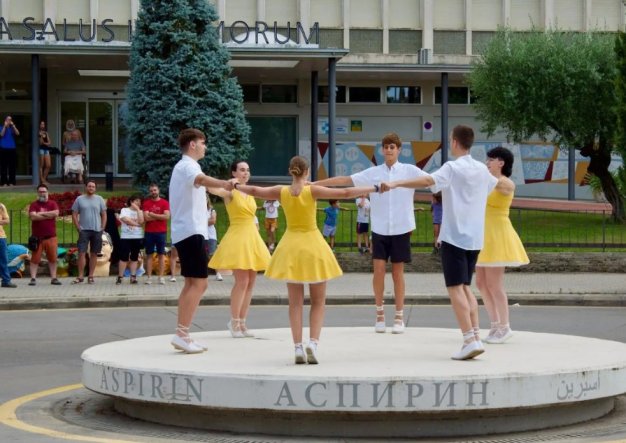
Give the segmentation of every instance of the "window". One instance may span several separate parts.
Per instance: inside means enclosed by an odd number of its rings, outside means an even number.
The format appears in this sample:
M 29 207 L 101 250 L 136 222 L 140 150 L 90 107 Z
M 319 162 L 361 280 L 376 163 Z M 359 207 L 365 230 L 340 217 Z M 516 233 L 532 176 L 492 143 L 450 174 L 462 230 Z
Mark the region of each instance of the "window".
M 421 88 L 413 86 L 388 86 L 386 90 L 387 103 L 406 103 L 421 104 Z
M 262 103 L 297 103 L 297 85 L 262 85 L 261 88 Z
M 470 92 L 468 87 L 448 87 L 448 104 L 469 104 L 474 102 L 470 97 Z M 441 87 L 435 87 L 435 104 L 441 104 Z
M 318 86 L 318 103 L 328 103 L 329 99 L 329 86 Z M 346 103 L 346 86 L 336 86 L 336 103 Z
M 381 95 L 379 87 L 349 87 L 349 101 L 352 103 L 381 103 Z
M 260 103 L 260 85 L 256 84 L 242 84 L 241 86 L 243 94 L 243 99 L 245 103 Z
M 250 141 L 254 149 L 250 154 L 248 161 L 252 168 L 252 173 L 256 176 L 288 176 L 287 167 L 291 158 L 297 154 L 298 140 L 297 130 L 298 126 L 298 120 L 296 116 L 246 116 L 251 130 Z

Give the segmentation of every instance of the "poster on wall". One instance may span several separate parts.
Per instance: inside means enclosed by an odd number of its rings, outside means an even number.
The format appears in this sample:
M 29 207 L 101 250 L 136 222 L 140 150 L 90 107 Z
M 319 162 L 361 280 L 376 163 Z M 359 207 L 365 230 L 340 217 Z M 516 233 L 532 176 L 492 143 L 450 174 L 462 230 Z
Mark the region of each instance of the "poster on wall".
M 335 134 L 348 134 L 350 126 L 349 125 L 349 118 L 335 118 Z M 317 130 L 318 134 L 329 135 L 329 119 L 326 117 L 319 117 L 318 119 Z
M 362 132 L 363 130 L 363 124 L 362 120 L 351 120 L 350 127 L 351 132 Z

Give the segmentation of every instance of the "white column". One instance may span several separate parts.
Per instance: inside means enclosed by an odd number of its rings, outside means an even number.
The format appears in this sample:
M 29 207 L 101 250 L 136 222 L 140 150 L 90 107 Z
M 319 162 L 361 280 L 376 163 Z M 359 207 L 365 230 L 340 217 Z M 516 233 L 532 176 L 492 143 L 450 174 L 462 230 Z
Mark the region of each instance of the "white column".
M 466 55 L 472 55 L 472 27 L 473 29 L 472 20 L 472 0 L 465 0 L 465 11 L 466 45 Z
M 9 18 L 10 14 L 9 7 L 9 0 L 0 0 L 0 16 L 4 17 L 6 22 L 9 23 Z M 2 40 L 8 40 L 9 38 L 7 34 L 2 34 Z
M 226 0 L 217 0 L 217 5 L 216 3 L 217 8 L 217 12 L 219 16 L 219 20 L 224 20 L 222 21 L 226 22 Z
M 94 41 L 98 40 L 97 30 L 97 26 L 96 25 L 96 30 L 91 30 L 91 24 L 93 23 L 93 19 L 95 19 L 97 23 L 98 22 L 98 18 L 99 0 L 90 0 L 90 23 L 89 21 L 90 30 L 94 35 Z
M 380 0 L 381 25 L 383 34 L 382 39 L 382 54 L 389 54 L 389 0 Z
M 502 0 L 502 22 L 503 26 L 507 27 L 510 25 L 511 9 L 511 0 Z
M 543 0 L 543 19 L 544 29 L 551 29 L 554 25 L 554 0 Z
M 303 29 L 309 30 L 311 26 L 311 0 L 299 0 L 298 4 L 299 12 L 299 20 L 301 24 Z
M 140 6 L 139 0 L 131 0 L 131 19 L 133 22 L 137 20 L 139 10 Z
M 592 23 L 592 0 L 585 0 L 583 7 L 583 31 L 587 31 L 591 29 Z
M 266 4 L 265 0 L 257 0 L 257 20 L 260 21 L 265 21 L 266 13 Z
M 431 49 L 432 51 L 434 47 L 433 40 L 433 24 L 434 4 L 434 0 L 422 0 L 422 48 Z
M 343 0 L 343 34 L 344 48 L 350 48 L 350 0 Z
M 50 18 L 53 22 L 53 23 L 57 23 L 57 14 L 58 0 L 44 0 L 44 12 L 43 16 L 45 21 L 46 18 Z M 45 36 L 46 40 L 52 41 L 53 37 L 49 35 Z

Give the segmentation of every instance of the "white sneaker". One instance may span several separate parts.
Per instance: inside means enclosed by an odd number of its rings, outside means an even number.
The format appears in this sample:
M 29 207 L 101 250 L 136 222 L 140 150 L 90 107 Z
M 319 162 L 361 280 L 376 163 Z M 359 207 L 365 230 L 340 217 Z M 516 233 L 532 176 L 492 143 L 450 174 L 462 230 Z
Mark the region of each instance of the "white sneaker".
M 151 285 L 152 283 L 151 279 L 149 278 L 147 278 L 144 283 L 147 285 Z
M 385 333 L 386 331 L 386 325 L 384 321 L 380 322 L 376 322 L 375 325 L 375 332 L 378 333 Z
M 174 335 L 171 341 L 172 346 L 176 349 L 188 354 L 193 354 L 200 353 L 205 351 L 205 349 L 196 343 L 192 341 L 188 342 L 183 338 L 177 335 Z
M 497 333 L 493 336 L 489 342 L 489 343 L 494 344 L 503 344 L 513 336 L 513 331 L 509 328 L 504 328 L 506 329 L 501 329 L 497 331 Z
M 403 334 L 405 330 L 405 326 L 403 321 L 398 321 L 400 322 L 394 321 L 394 324 L 392 328 L 392 334 Z
M 176 282 L 176 277 L 172 276 L 173 277 L 170 277 L 169 281 L 172 282 Z
M 295 346 L 295 364 L 305 364 L 306 362 L 306 357 L 302 344 L 300 344 Z
M 466 360 L 471 359 L 484 352 L 484 348 L 481 342 L 475 340 L 467 344 L 464 344 L 460 351 L 452 355 L 451 359 L 458 360 Z
M 233 338 L 244 338 L 245 336 L 243 332 L 241 330 L 233 328 L 233 321 L 229 320 L 227 324 L 227 327 L 230 333 Z
M 215 280 L 218 281 L 223 281 L 223 279 L 222 275 L 218 272 L 216 272 L 215 276 Z
M 158 282 L 161 285 L 165 285 L 165 279 L 163 277 L 159 277 Z
M 316 355 L 317 343 L 315 342 L 310 341 L 306 346 L 305 350 L 307 355 L 307 362 L 310 364 L 318 364 L 318 361 Z

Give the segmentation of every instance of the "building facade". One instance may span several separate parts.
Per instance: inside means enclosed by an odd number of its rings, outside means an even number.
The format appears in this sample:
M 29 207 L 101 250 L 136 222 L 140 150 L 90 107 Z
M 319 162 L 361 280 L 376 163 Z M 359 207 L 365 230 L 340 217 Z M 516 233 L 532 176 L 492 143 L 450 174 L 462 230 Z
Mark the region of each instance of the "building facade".
M 522 31 L 555 27 L 578 31 L 595 30 L 613 32 L 624 29 L 625 6 L 621 0 L 211 0 L 220 15 L 219 31 L 232 56 L 231 65 L 243 88 L 255 150 L 250 161 L 255 177 L 277 181 L 285 177 L 288 159 L 297 152 L 315 158 L 319 176 L 328 175 L 330 167 L 338 174 L 349 174 L 379 161 L 379 141 L 386 132 L 396 131 L 405 142 L 402 161 L 413 162 L 430 171 L 440 166 L 442 133 L 459 123 L 471 124 L 477 131 L 476 157 L 482 158 L 486 149 L 507 139 L 504 133 L 487 139 L 474 115 L 471 93 L 463 81 L 472 61 L 501 25 Z M 0 116 L 12 115 L 22 134 L 18 141 L 18 175 L 30 178 L 32 169 L 33 115 L 46 119 L 55 146 L 60 146 L 66 120 L 74 119 L 87 144 L 90 175 L 98 176 L 111 166 L 116 177 L 128 176 L 128 145 L 124 123 L 127 110 L 125 89 L 133 21 L 140 7 L 140 0 L 0 0 Z M 520 195 L 555 197 L 567 197 L 567 156 L 556 147 L 529 140 L 527 144 L 510 145 L 518 159 L 514 176 Z M 586 169 L 585 158 L 577 158 L 576 179 L 579 183 Z M 336 106 L 329 105 L 329 84 L 336 83 Z M 577 190 L 577 196 L 587 197 L 590 193 Z

